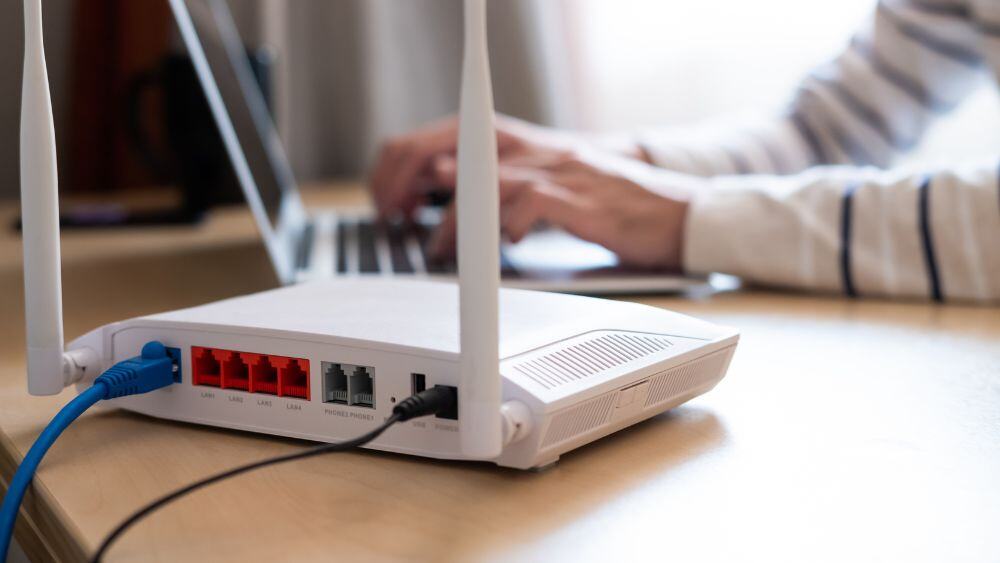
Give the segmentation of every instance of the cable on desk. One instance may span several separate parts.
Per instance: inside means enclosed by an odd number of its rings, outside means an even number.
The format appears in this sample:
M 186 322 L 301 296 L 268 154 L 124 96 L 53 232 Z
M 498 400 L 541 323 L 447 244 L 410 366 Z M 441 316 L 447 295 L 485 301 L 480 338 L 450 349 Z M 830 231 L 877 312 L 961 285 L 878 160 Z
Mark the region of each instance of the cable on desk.
M 93 385 L 77 396 L 58 412 L 32 445 L 13 476 L 0 508 L 0 556 L 6 559 L 20 505 L 38 467 L 47 452 L 66 428 L 91 407 L 102 400 L 144 393 L 174 384 L 174 373 L 179 368 L 162 343 L 153 341 L 144 345 L 141 355 L 115 364 L 96 379 Z
M 91 559 L 91 563 L 99 563 L 117 538 L 138 522 L 162 507 L 197 490 L 238 475 L 268 466 L 334 452 L 343 452 L 365 445 L 378 437 L 396 423 L 419 417 L 454 410 L 457 400 L 457 393 L 454 387 L 435 386 L 422 392 L 412 395 L 395 406 L 391 415 L 378 427 L 363 435 L 343 442 L 324 444 L 293 453 L 278 456 L 250 463 L 227 470 L 194 482 L 169 493 L 149 503 L 133 513 L 112 530 L 102 542 Z

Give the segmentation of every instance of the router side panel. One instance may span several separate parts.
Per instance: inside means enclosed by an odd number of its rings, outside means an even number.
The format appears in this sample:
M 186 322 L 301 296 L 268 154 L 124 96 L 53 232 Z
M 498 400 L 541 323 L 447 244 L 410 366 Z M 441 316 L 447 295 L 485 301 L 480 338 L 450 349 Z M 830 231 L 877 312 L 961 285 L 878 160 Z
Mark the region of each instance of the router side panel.
M 499 369 L 504 376 L 518 383 L 545 403 L 548 411 L 557 410 L 650 375 L 655 372 L 690 360 L 727 346 L 735 341 L 735 336 L 713 340 L 694 338 L 661 332 L 641 332 L 625 330 L 594 330 L 505 359 Z
M 736 347 L 735 339 L 727 345 L 714 351 L 704 350 L 687 361 L 631 381 L 615 389 L 580 399 L 569 406 L 549 412 L 536 420 L 538 424 L 529 437 L 507 448 L 497 463 L 522 469 L 548 465 L 558 460 L 560 455 L 632 425 L 667 411 L 693 398 L 710 391 L 725 376 Z

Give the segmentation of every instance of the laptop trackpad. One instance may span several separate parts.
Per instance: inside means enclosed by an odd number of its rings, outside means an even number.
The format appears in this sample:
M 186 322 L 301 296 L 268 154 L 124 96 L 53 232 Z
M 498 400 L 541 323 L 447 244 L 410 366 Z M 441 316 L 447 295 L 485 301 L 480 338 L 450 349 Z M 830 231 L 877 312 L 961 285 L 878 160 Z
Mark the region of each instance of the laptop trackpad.
M 618 266 L 618 259 L 614 253 L 599 245 L 584 241 L 563 231 L 555 229 L 545 229 L 530 233 L 516 244 L 504 241 L 502 248 L 506 261 L 522 275 L 526 274 L 542 277 L 569 277 L 585 272 L 596 270 L 605 270 Z

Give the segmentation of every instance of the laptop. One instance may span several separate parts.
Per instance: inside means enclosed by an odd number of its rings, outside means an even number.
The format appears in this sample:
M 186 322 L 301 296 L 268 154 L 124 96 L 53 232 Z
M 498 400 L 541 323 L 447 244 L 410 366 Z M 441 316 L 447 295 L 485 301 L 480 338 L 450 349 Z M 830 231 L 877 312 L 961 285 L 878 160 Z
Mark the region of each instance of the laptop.
M 455 262 L 434 260 L 424 251 L 442 210 L 431 205 L 419 211 L 413 224 L 381 224 L 370 213 L 328 209 L 306 209 L 265 99 L 253 72 L 226 0 L 179 0 L 171 2 L 181 35 L 193 63 L 229 157 L 279 279 L 285 284 L 336 276 L 402 276 L 422 278 L 452 276 L 455 271 Z M 501 254 L 502 285 L 509 287 L 587 294 L 670 293 L 708 287 L 707 279 L 621 266 L 614 252 L 555 229 L 545 228 L 533 232 L 518 243 L 502 243 Z

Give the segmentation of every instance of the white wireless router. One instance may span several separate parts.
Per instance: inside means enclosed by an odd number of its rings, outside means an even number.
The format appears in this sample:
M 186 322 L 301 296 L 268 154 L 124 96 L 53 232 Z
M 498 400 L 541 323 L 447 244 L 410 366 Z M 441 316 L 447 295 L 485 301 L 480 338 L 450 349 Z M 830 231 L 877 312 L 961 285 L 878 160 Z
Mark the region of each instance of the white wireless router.
M 499 289 L 497 156 L 486 35 L 486 0 L 465 1 L 465 48 L 460 111 L 458 204 L 459 283 L 383 280 L 333 280 L 283 288 L 187 309 L 127 320 L 98 328 L 63 347 L 61 314 L 56 170 L 53 125 L 42 43 L 40 0 L 26 0 L 26 45 L 21 135 L 29 392 L 35 395 L 54 394 L 72 384 L 84 386 L 113 363 L 136 355 L 145 341 L 160 340 L 182 359 L 179 383 L 152 393 L 114 400 L 118 407 L 162 418 L 320 441 L 340 441 L 371 430 L 388 417 L 395 403 L 428 386 L 457 387 L 458 411 L 399 424 L 368 444 L 369 448 L 443 459 L 486 460 L 517 469 L 549 465 L 565 452 L 667 410 L 713 388 L 724 375 L 739 338 L 737 332 L 678 314 L 636 304 L 557 294 Z M 182 33 L 193 32 L 182 22 Z

